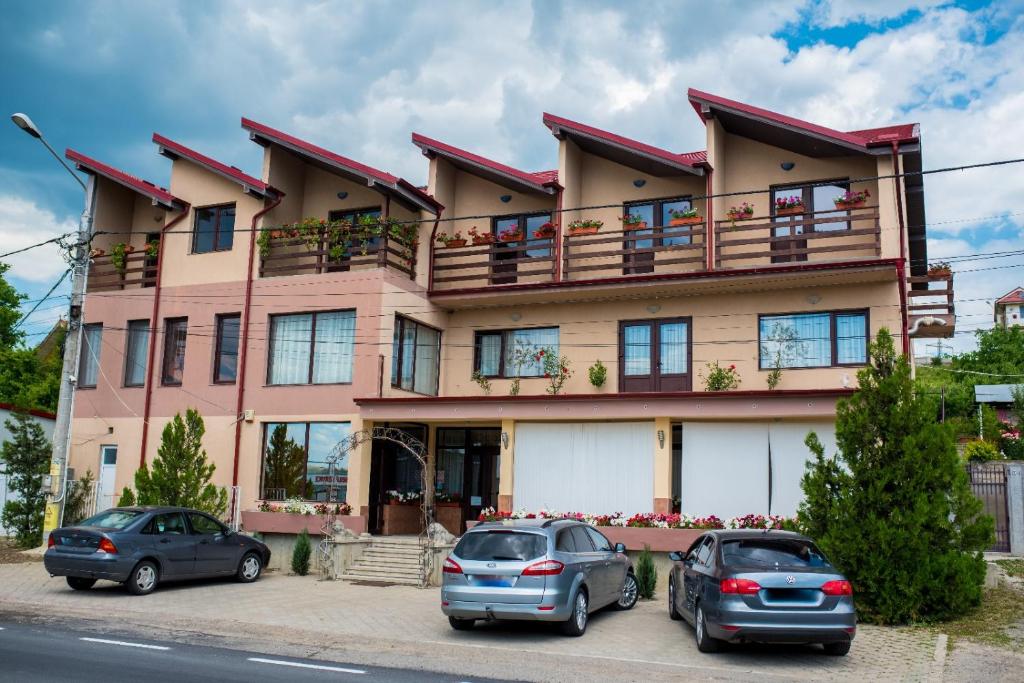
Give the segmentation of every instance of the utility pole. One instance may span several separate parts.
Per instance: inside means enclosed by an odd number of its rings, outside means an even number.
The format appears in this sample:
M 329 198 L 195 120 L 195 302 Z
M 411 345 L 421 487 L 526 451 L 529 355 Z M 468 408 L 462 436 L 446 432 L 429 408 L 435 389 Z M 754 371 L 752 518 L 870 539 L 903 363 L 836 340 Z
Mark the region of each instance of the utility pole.
M 91 240 L 95 202 L 95 177 L 90 175 L 86 184 L 47 142 L 39 129 L 26 114 L 16 113 L 11 116 L 13 122 L 28 134 L 39 140 L 85 191 L 84 208 L 80 218 L 78 230 L 72 252 L 69 259 L 71 268 L 71 295 L 60 383 L 57 413 L 52 442 L 53 446 L 49 474 L 49 492 L 44 515 L 42 541 L 46 543 L 49 532 L 61 524 L 66 491 L 66 476 L 70 451 L 71 425 L 82 337 L 82 317 L 89 261 L 89 249 Z

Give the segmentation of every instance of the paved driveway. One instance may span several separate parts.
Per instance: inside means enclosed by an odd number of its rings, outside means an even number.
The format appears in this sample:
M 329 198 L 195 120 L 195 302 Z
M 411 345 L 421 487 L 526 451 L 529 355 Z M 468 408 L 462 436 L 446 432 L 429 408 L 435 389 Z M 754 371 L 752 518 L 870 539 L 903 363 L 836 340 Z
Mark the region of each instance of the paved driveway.
M 40 563 L 0 566 L 0 612 L 45 614 L 94 620 L 96 627 L 175 635 L 194 643 L 199 633 L 207 636 L 206 642 L 252 648 L 254 639 L 282 654 L 330 657 L 385 666 L 408 666 L 469 675 L 540 680 L 784 680 L 927 680 L 941 675 L 941 662 L 936 662 L 936 638 L 923 631 L 862 626 L 848 657 L 832 658 L 813 647 L 743 646 L 713 656 L 696 652 L 692 631 L 685 623 L 669 621 L 663 599 L 640 603 L 630 613 L 604 612 L 594 615 L 584 638 L 572 639 L 561 636 L 548 626 L 517 623 L 481 624 L 472 632 L 454 632 L 440 612 L 438 589 L 364 586 L 270 573 L 254 584 L 213 581 L 165 586 L 145 598 L 129 596 L 119 585 L 101 582 L 89 592 L 72 592 L 63 579 L 47 577 Z

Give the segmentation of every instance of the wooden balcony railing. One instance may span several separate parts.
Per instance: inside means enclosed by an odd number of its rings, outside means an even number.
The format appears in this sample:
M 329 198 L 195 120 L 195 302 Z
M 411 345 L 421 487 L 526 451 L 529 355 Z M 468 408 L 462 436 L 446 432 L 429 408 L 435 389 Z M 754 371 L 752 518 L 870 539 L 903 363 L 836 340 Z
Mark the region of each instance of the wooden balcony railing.
M 706 261 L 704 237 L 706 228 L 702 225 L 689 226 L 658 226 L 642 230 L 601 231 L 593 235 L 566 235 L 563 239 L 563 280 L 576 280 L 672 272 L 686 272 L 704 270 Z
M 433 285 L 436 290 L 458 289 L 496 285 L 547 282 L 553 281 L 555 273 L 554 239 L 530 239 L 509 243 L 499 243 L 458 247 L 434 247 Z
M 715 268 L 759 267 L 790 263 L 831 261 L 879 257 L 881 253 L 881 235 L 878 206 L 867 206 L 839 212 L 833 208 L 789 216 L 764 216 L 741 220 L 724 220 L 715 222 Z
M 909 287 L 907 292 L 910 336 L 916 338 L 947 338 L 953 336 L 955 329 L 955 319 L 953 277 L 951 273 L 937 273 L 923 276 L 912 276 L 907 278 Z M 916 288 L 912 286 L 924 284 L 924 288 Z
M 96 256 L 91 258 L 87 288 L 87 292 L 107 291 L 149 287 L 155 286 L 157 271 L 157 257 L 149 257 L 143 252 L 133 252 L 125 256 L 125 267 L 123 272 L 119 271 L 113 264 L 111 255 Z
M 348 248 L 348 253 L 338 258 L 332 258 L 330 246 L 324 234 L 311 243 L 304 237 L 269 237 L 267 253 L 260 255 L 259 277 L 271 277 L 304 274 L 316 274 L 380 268 L 389 268 L 405 274 L 412 280 L 415 276 L 415 246 L 407 246 L 385 234 L 368 241 L 365 245 L 356 239 Z

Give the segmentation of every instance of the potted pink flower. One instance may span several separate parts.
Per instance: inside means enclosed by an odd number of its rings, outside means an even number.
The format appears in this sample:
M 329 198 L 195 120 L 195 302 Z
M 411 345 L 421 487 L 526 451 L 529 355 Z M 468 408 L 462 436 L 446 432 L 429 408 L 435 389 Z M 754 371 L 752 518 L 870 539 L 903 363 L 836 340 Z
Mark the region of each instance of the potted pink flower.
M 554 224 L 550 222 L 546 222 L 537 228 L 534 232 L 533 237 L 537 239 L 549 239 L 555 237 L 556 228 Z
M 797 215 L 805 212 L 805 206 L 802 197 L 797 195 L 786 197 L 780 197 L 775 200 L 775 216 L 781 216 Z
M 867 189 L 859 191 L 847 191 L 842 195 L 834 199 L 835 208 L 839 210 L 848 210 L 863 207 L 870 196 L 870 192 Z
M 524 236 L 523 230 L 518 227 L 511 227 L 499 232 L 498 239 L 503 242 L 514 242 L 522 240 Z
M 749 219 L 753 217 L 754 211 L 754 205 L 744 201 L 741 205 L 730 207 L 727 212 L 727 217 L 732 221 Z
M 443 244 L 445 248 L 453 248 L 464 247 L 466 244 L 466 239 L 462 237 L 461 232 L 454 232 L 451 236 L 443 232 L 437 235 L 436 239 L 439 243 Z

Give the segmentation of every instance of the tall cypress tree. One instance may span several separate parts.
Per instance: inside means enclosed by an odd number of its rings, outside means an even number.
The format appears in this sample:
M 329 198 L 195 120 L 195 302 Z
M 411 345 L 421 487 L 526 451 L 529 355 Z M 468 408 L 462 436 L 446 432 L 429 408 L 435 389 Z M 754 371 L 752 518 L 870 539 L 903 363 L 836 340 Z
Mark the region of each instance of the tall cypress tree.
M 3 525 L 13 530 L 17 544 L 22 547 L 32 547 L 39 544 L 42 531 L 45 501 L 43 490 L 43 478 L 49 470 L 51 451 L 51 445 L 42 428 L 31 416 L 25 413 L 15 413 L 12 418 L 5 421 L 5 426 L 10 434 L 9 439 L 3 442 L 0 455 L 8 475 L 11 489 L 18 494 L 19 500 L 9 500 L 5 503 L 2 514 Z
M 896 355 L 891 334 L 883 328 L 870 346 L 870 365 L 858 372 L 859 389 L 850 399 L 838 402 L 836 425 L 837 455 L 834 461 L 826 455 L 815 433 L 809 434 L 806 443 L 815 456 L 802 480 L 805 498 L 799 514 L 809 533 L 852 582 L 860 618 L 884 624 L 947 618 L 979 603 L 986 568 L 981 554 L 993 538 L 993 520 L 983 515 L 981 502 L 972 494 L 949 427 L 937 423 L 925 402 L 914 393 L 907 358 Z
M 163 431 L 157 456 L 152 462 L 152 471 L 145 463 L 135 474 L 135 502 L 139 505 L 166 505 L 196 508 L 220 517 L 227 513 L 227 492 L 223 487 L 219 488 L 210 482 L 216 468 L 214 464 L 207 462 L 207 456 L 201 442 L 205 429 L 203 419 L 196 410 L 189 408 L 183 418 L 179 413 L 166 425 Z M 127 504 L 129 498 L 122 494 L 122 501 Z

